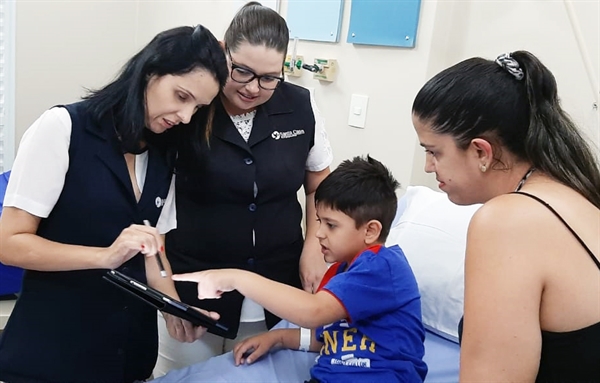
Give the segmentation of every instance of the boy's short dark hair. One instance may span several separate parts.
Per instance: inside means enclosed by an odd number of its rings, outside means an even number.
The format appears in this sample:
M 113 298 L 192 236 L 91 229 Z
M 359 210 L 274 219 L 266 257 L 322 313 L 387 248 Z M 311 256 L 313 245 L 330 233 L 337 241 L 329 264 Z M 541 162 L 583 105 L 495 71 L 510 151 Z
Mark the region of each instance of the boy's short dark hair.
M 345 160 L 329 175 L 318 186 L 315 193 L 315 204 L 328 207 L 332 209 L 340 211 L 354 219 L 357 228 L 371 220 L 378 220 L 382 225 L 379 241 L 384 243 L 389 233 L 397 208 L 397 198 L 395 191 L 400 185 L 386 167 L 380 162 L 367 155 L 366 158 L 358 156 L 350 160 Z

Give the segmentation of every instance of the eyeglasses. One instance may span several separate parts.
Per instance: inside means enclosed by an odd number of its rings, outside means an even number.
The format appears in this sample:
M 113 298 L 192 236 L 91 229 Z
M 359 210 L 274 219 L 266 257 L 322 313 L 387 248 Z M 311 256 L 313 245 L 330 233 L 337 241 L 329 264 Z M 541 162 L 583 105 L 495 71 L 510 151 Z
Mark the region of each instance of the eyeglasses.
M 265 90 L 275 90 L 282 81 L 284 81 L 285 78 L 271 75 L 258 75 L 251 70 L 245 67 L 235 64 L 231 58 L 230 52 L 228 50 L 228 54 L 231 60 L 231 68 L 232 68 L 230 76 L 232 80 L 236 82 L 246 84 L 251 82 L 255 79 L 258 79 L 258 83 L 259 87 Z

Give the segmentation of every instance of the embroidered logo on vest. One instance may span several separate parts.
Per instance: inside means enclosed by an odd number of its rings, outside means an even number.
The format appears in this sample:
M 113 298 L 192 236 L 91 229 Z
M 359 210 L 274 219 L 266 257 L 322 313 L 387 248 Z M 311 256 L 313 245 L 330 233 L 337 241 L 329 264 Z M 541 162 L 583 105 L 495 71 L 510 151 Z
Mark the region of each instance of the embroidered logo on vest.
M 271 136 L 275 140 L 292 138 L 296 137 L 300 135 L 304 135 L 306 131 L 302 130 L 291 130 L 293 131 L 282 132 L 274 131 Z
M 157 208 L 163 207 L 167 199 L 163 199 L 159 197 L 156 197 L 155 202 Z

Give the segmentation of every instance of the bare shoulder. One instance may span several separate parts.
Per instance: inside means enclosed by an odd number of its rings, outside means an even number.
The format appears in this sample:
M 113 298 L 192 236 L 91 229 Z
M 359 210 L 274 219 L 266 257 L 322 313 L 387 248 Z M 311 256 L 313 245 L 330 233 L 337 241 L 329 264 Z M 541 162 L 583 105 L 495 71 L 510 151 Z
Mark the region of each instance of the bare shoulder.
M 470 223 L 468 233 L 468 244 L 487 253 L 493 251 L 492 247 L 505 252 L 519 252 L 530 260 L 538 259 L 547 263 L 548 259 L 558 260 L 565 257 L 560 254 L 569 254 L 581 247 L 561 219 L 589 246 L 595 255 L 600 251 L 600 210 L 575 191 L 563 185 L 550 181 L 531 186 L 526 192 L 541 199 L 543 203 L 527 196 L 516 194 L 507 194 L 496 197 L 485 203 L 475 214 Z M 554 214 L 545 204 L 550 205 L 559 217 Z
M 530 270 L 530 277 L 539 276 L 544 273 L 545 267 L 537 267 L 544 264 L 544 256 L 552 249 L 553 243 L 548 238 L 550 231 L 547 227 L 554 223 L 552 219 L 548 219 L 550 212 L 540 203 L 530 198 L 515 194 L 507 194 L 495 198 L 487 202 L 475 213 L 468 228 L 466 261 L 467 265 L 477 265 L 484 268 L 490 267 L 497 270 L 501 267 L 507 272 L 513 274 L 520 270 Z
M 474 214 L 469 226 L 469 232 L 482 230 L 485 231 L 492 229 L 495 231 L 520 232 L 524 229 L 530 228 L 532 224 L 542 218 L 543 211 L 537 207 L 545 208 L 540 203 L 529 198 L 515 194 L 506 194 L 494 198 L 487 202 Z

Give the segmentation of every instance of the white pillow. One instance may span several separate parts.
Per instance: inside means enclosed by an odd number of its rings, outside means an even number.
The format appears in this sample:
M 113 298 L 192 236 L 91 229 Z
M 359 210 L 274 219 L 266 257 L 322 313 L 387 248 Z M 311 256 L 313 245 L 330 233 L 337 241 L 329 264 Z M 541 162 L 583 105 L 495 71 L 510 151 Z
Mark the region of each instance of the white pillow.
M 445 193 L 434 191 L 424 186 L 409 186 L 406 193 L 399 201 L 399 205 L 404 205 L 402 209 L 398 209 L 399 215 L 395 219 L 385 246 L 398 244 L 408 259 L 417 281 L 421 295 L 423 323 L 427 329 L 452 341 L 458 342 L 458 324 L 463 314 L 464 290 L 464 262 L 466 243 L 466 235 L 469 222 L 472 216 L 481 205 L 459 206 L 449 201 Z

